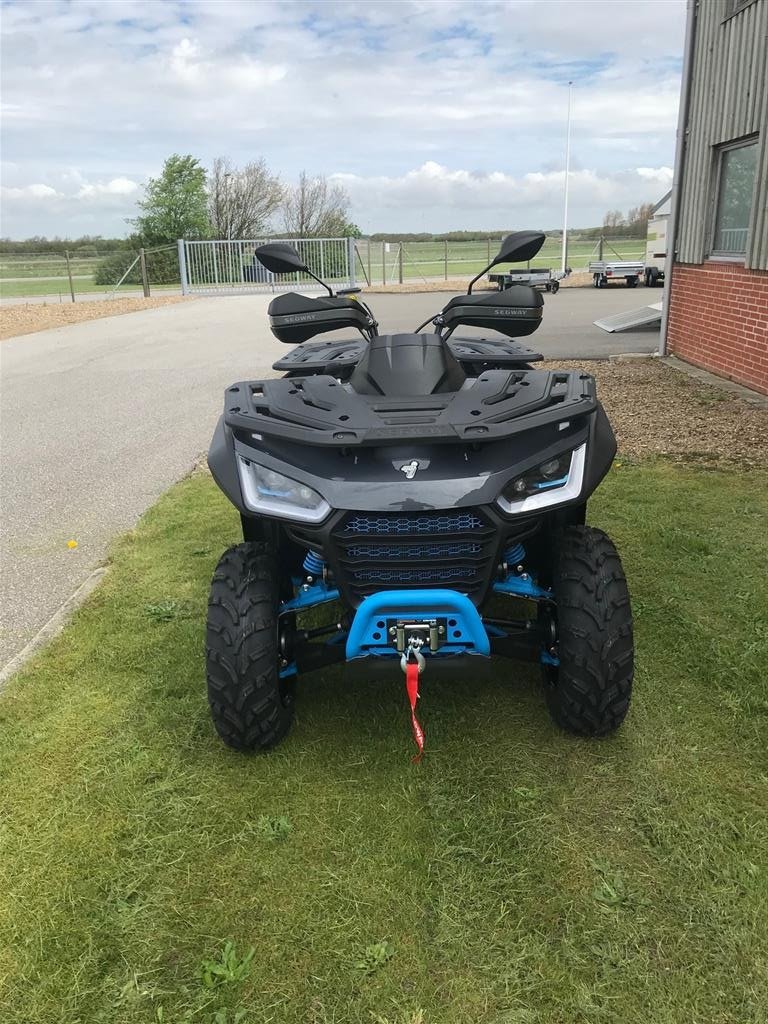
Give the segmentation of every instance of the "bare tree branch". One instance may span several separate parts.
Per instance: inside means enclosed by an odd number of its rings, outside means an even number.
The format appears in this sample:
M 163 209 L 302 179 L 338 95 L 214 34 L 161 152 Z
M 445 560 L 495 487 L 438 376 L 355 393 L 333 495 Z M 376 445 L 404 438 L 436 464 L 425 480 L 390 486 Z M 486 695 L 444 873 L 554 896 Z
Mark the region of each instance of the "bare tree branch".
M 264 234 L 271 217 L 280 206 L 284 190 L 279 178 L 270 173 L 263 158 L 247 164 L 241 169 L 236 168 L 228 158 L 219 157 L 214 160 L 209 178 L 208 197 L 209 216 L 214 234 L 218 238 L 248 239 Z
M 349 233 L 350 224 L 347 219 L 347 213 L 350 203 L 349 197 L 343 187 L 330 185 L 326 177 L 320 176 L 310 177 L 306 172 L 302 172 L 297 185 L 286 190 L 282 209 L 285 227 L 288 234 L 298 238 L 321 237 L 340 237 Z

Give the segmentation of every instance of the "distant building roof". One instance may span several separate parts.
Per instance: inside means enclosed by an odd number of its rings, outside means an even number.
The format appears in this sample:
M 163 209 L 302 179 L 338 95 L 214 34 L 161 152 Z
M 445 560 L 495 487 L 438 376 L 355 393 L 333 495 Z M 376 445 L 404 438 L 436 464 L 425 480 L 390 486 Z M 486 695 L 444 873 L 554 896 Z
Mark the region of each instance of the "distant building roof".
M 669 190 L 663 197 L 652 209 L 651 214 L 652 216 L 657 215 L 671 214 L 671 200 L 672 190 Z

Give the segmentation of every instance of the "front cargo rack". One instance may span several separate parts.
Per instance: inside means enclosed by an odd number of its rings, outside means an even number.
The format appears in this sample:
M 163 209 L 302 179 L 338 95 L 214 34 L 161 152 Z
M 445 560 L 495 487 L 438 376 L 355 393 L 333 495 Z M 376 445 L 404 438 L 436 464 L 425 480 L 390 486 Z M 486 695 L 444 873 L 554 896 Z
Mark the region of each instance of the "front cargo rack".
M 359 394 L 330 374 L 239 382 L 226 389 L 224 420 L 231 428 L 304 444 L 338 447 L 397 443 L 416 436 L 430 443 L 481 443 L 498 440 L 554 422 L 565 421 L 591 413 L 597 404 L 594 378 L 579 371 L 487 370 L 456 392 L 404 398 Z

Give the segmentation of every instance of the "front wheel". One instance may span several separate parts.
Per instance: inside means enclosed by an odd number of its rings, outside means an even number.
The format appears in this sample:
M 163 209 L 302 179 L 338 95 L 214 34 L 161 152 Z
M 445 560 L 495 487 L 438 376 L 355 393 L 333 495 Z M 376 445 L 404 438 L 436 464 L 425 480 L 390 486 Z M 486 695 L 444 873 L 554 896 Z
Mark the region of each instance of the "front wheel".
M 618 553 L 605 532 L 586 526 L 574 526 L 565 530 L 561 536 L 553 580 L 558 666 L 544 666 L 548 709 L 555 723 L 566 730 L 579 735 L 597 737 L 609 734 L 621 725 L 629 709 L 631 698 L 634 662 L 632 615 L 626 579 Z
M 293 695 L 289 686 L 281 680 L 277 616 L 279 589 L 277 569 L 266 544 L 244 543 L 227 550 L 221 558 L 213 575 L 209 597 L 206 642 L 207 685 L 210 710 L 214 725 L 221 739 L 228 745 L 240 751 L 268 748 L 278 743 L 290 729 L 293 717 Z
M 550 286 L 550 290 L 553 295 L 557 293 L 559 289 L 560 285 L 558 281 L 552 281 Z

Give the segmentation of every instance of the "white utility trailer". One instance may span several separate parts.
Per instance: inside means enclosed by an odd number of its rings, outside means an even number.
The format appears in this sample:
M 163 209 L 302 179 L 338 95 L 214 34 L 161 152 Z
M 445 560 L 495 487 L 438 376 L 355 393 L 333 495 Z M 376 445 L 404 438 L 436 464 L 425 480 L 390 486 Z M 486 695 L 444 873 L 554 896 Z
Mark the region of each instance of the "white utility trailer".
M 535 287 L 541 287 L 548 292 L 555 294 L 559 290 L 560 282 L 570 274 L 570 267 L 565 271 L 553 271 L 549 268 L 543 269 L 537 268 L 524 271 L 518 271 L 490 274 L 488 276 L 490 283 L 496 283 L 500 292 L 516 284 L 523 284 Z
M 664 278 L 666 258 L 666 244 L 667 224 L 671 211 L 671 190 L 663 198 L 653 209 L 647 227 L 647 237 L 645 267 L 645 285 L 651 287 L 663 284 Z
M 615 261 L 597 260 L 589 263 L 589 271 L 592 275 L 594 287 L 600 288 L 608 285 L 611 281 L 624 280 L 628 287 L 635 287 L 644 274 L 645 266 L 642 261 Z

